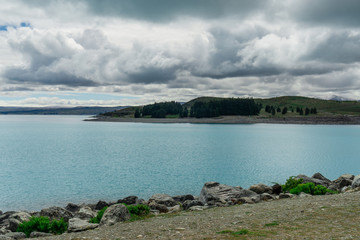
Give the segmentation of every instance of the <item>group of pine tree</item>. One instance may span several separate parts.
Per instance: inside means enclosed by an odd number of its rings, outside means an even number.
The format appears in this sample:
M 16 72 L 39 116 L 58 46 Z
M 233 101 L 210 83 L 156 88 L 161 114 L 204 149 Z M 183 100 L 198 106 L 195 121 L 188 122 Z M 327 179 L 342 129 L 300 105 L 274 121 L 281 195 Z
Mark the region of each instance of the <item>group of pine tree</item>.
M 172 101 L 173 102 L 164 102 L 147 105 L 141 108 L 136 109 L 134 117 L 137 118 L 143 117 L 160 118 L 164 118 L 168 115 L 177 115 L 182 118 L 189 117 L 203 118 L 206 117 L 216 117 L 224 115 L 257 115 L 262 108 L 262 104 L 257 104 L 253 99 L 249 98 L 233 98 L 229 99 L 225 99 L 213 100 L 207 102 L 199 101 L 195 102 L 189 110 L 186 106 L 183 107 L 180 103 Z
M 146 105 L 141 108 L 136 108 L 134 116 L 136 118 L 146 117 L 157 118 L 164 118 L 170 115 L 183 118 L 189 117 L 202 118 L 206 118 L 230 115 L 238 115 L 245 116 L 258 115 L 262 109 L 262 105 L 257 103 L 251 98 L 232 98 L 228 99 L 219 99 L 207 101 L 196 101 L 190 109 L 180 103 L 174 101 L 168 102 L 163 102 Z M 294 112 L 293 107 L 283 107 L 283 108 L 266 105 L 265 112 L 275 115 L 276 113 L 286 114 L 289 110 Z M 306 108 L 303 111 L 303 108 L 297 107 L 295 111 L 301 115 L 317 114 L 317 108 Z
M 282 110 L 280 107 L 276 107 L 268 105 L 266 105 L 265 108 L 265 112 L 269 113 L 273 115 L 277 114 L 275 113 L 280 113 L 284 115 L 290 110 L 292 112 L 294 112 L 294 108 L 292 106 L 288 109 L 285 105 Z M 306 115 L 313 114 L 317 114 L 317 110 L 316 107 L 312 108 L 310 108 L 306 107 L 305 110 L 303 108 L 297 107 L 296 108 L 296 113 L 298 113 L 300 115 Z

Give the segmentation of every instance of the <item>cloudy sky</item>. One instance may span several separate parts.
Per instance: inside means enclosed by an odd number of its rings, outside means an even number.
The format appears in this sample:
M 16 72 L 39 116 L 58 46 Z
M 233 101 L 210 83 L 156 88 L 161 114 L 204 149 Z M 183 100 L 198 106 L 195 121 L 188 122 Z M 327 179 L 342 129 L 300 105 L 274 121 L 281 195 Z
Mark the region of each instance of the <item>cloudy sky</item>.
M 360 0 L 268 0 L 101 0 L 10 0 L 0 0 L 0 106 L 25 106 L 134 105 L 168 100 L 187 101 L 199 96 L 250 97 L 270 97 L 288 95 L 297 95 L 322 98 L 330 98 L 335 95 L 360 100 Z

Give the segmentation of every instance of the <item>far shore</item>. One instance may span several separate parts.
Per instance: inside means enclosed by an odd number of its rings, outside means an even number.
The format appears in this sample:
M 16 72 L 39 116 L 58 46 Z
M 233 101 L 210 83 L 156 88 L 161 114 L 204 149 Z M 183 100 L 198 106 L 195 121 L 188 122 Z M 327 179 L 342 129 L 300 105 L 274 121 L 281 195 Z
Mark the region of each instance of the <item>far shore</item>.
M 348 116 L 320 116 L 312 117 L 314 116 L 294 117 L 275 117 L 271 118 L 267 117 L 251 116 L 223 116 L 212 118 L 130 118 L 110 117 L 98 116 L 94 118 L 89 119 L 85 119 L 85 121 L 115 122 L 124 122 L 131 123 L 129 122 L 140 123 L 175 123 L 214 124 L 255 124 L 259 123 L 274 124 L 307 124 L 330 125 L 360 125 L 360 116 Z

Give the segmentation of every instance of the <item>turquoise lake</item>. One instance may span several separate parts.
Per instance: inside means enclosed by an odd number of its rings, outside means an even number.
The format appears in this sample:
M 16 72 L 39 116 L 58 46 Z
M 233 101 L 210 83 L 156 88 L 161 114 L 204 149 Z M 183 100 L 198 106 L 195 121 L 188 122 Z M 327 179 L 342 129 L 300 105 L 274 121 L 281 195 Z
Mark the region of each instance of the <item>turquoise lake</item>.
M 164 124 L 89 122 L 82 121 L 86 116 L 19 116 L 1 115 L 0 120 L 0 210 L 38 210 L 50 206 L 65 206 L 68 202 L 79 203 L 91 203 L 100 200 L 114 201 L 132 194 L 146 199 L 156 193 L 166 193 L 171 195 L 188 194 L 199 195 L 203 184 L 208 181 L 217 181 L 221 183 L 247 188 L 253 184 L 261 182 L 270 185 L 275 182 L 284 183 L 289 176 L 300 174 L 311 175 L 316 172 L 320 172 L 331 180 L 345 173 L 360 174 L 360 126 L 316 125 L 227 124 Z

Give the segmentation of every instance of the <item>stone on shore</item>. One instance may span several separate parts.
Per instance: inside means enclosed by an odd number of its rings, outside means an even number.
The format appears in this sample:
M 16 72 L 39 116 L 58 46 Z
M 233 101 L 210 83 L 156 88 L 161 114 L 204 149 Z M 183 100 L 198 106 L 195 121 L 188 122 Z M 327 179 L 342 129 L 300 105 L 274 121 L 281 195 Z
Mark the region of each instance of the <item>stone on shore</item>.
M 204 206 L 204 203 L 199 200 L 187 200 L 183 202 L 182 206 L 184 210 L 188 210 L 190 208 L 194 206 Z
M 82 207 L 76 204 L 70 203 L 69 202 L 65 208 L 67 210 L 74 213 L 78 211 L 80 211 L 78 210 Z
M 149 206 L 151 210 L 155 210 L 160 212 L 161 213 L 167 213 L 169 211 L 167 206 L 163 204 L 159 204 L 154 201 L 150 202 L 149 201 L 148 206 Z
M 354 178 L 356 176 L 349 174 L 344 174 L 340 176 L 340 177 L 333 181 L 338 187 L 338 189 L 342 189 L 347 186 L 351 186 Z
M 250 186 L 249 190 L 250 190 L 258 194 L 261 194 L 266 193 L 271 194 L 273 193 L 272 188 L 272 187 L 266 185 L 261 183 L 257 184 L 255 184 L 251 186 Z
M 73 218 L 69 220 L 68 231 L 69 232 L 77 232 L 89 230 L 97 228 L 99 225 L 100 224 L 89 223 L 88 221 L 77 218 Z
M 29 221 L 31 217 L 31 215 L 29 213 L 25 212 L 18 212 L 11 214 L 9 217 L 9 225 L 8 229 L 12 231 L 13 232 L 15 232 L 18 227 L 22 222 Z
M 268 193 L 262 193 L 260 196 L 260 200 L 264 201 L 268 201 L 273 200 L 276 198 L 274 196 Z
M 26 235 L 24 233 L 20 232 L 10 232 L 12 233 L 8 233 L 2 236 L 6 236 L 5 237 L 4 239 L 16 239 L 14 240 L 21 239 L 25 239 L 26 237 Z M 1 237 L 0 239 L 1 240 Z
M 174 199 L 170 196 L 166 194 L 156 194 L 152 196 L 151 196 L 148 202 L 150 204 L 152 202 L 154 202 L 158 204 L 165 205 L 167 207 L 172 207 L 176 205 L 178 205 L 177 204 Z
M 351 187 L 354 188 L 360 187 L 360 175 L 356 175 L 358 176 L 355 176 L 352 182 Z
M 231 205 L 242 202 L 244 197 L 250 198 L 253 200 L 260 199 L 260 196 L 256 193 L 250 190 L 247 190 L 240 187 L 236 187 L 230 186 L 216 182 L 206 182 L 203 187 L 200 194 L 199 200 L 205 204 L 210 205 L 216 205 L 220 206 Z
M 53 219 L 60 220 L 62 217 L 66 223 L 67 222 L 70 221 L 68 220 L 74 217 L 74 214 L 67 210 L 63 208 L 59 207 L 49 207 L 51 208 L 42 209 L 40 213 L 40 217 L 41 216 L 49 217 L 52 221 Z
M 192 195 L 189 194 L 185 195 L 181 195 L 171 197 L 173 198 L 175 202 L 178 202 L 183 203 L 188 200 L 195 200 L 195 197 Z
M 307 183 L 311 182 L 315 184 L 316 185 L 321 185 L 326 187 L 332 190 L 337 190 L 338 188 L 338 186 L 334 183 L 321 175 L 320 173 L 317 173 L 313 175 L 318 178 L 309 177 L 305 175 L 302 175 L 302 174 L 295 177 L 295 179 L 303 179 L 303 183 Z M 320 178 L 322 179 L 319 179 Z
M 100 225 L 112 225 L 118 222 L 129 220 L 131 216 L 130 215 L 129 211 L 125 205 L 121 204 L 116 204 L 107 208 L 100 222 Z
M 30 238 L 35 238 L 46 237 L 51 236 L 54 234 L 42 232 L 33 231 L 35 232 L 31 232 L 30 234 Z
M 101 200 L 99 201 L 98 202 L 95 207 L 95 210 L 101 210 L 105 207 L 109 207 L 109 204 L 106 202 Z
M 90 207 L 86 206 L 85 206 L 81 208 L 80 209 L 80 210 L 74 214 L 75 216 L 75 217 L 85 220 L 90 220 L 92 218 L 96 217 L 97 213 L 93 211 Z
M 116 202 L 119 203 L 123 203 L 127 205 L 134 205 L 139 204 L 139 200 L 137 196 L 129 196 L 127 197 L 123 198 L 125 199 L 120 199 Z
M 280 184 L 276 184 L 272 186 L 273 195 L 274 194 L 279 195 L 282 191 L 282 186 Z

